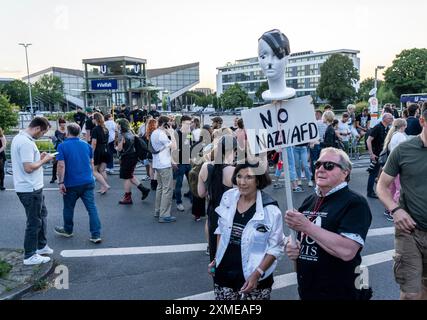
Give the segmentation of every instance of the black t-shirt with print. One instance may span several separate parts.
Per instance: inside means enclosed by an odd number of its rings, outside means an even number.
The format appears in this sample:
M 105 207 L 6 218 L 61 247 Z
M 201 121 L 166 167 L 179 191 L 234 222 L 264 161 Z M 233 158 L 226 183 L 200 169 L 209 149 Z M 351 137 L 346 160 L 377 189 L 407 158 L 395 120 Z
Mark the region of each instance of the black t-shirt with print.
M 364 128 L 367 128 L 367 124 L 370 120 L 371 122 L 371 116 L 369 114 L 365 116 L 366 115 L 360 114 L 356 117 L 356 121 L 359 122 L 359 125 Z
M 355 286 L 355 280 L 358 275 L 355 270 L 361 263 L 361 247 L 354 258 L 350 261 L 344 261 L 329 254 L 317 244 L 314 240 L 298 232 L 298 239 L 301 243 L 300 255 L 297 261 L 297 268 L 298 288 L 301 299 L 306 300 L 345 299 L 354 299 L 358 292 Z M 372 218 L 369 206 L 364 197 L 352 191 L 347 186 L 322 199 L 315 194 L 306 198 L 299 210 L 317 225 L 326 230 L 339 234 L 348 234 L 348 239 L 353 235 L 358 235 L 364 241 L 371 223 Z M 318 211 L 314 212 L 315 206 L 319 206 Z
M 372 143 L 372 151 L 377 157 L 380 154 L 383 148 L 384 142 L 388 132 L 388 128 L 387 128 L 380 122 L 372 129 L 369 135 L 373 138 Z
M 235 214 L 229 243 L 224 255 L 219 265 L 216 270 L 214 280 L 217 285 L 232 288 L 238 291 L 244 285 L 245 281 L 242 264 L 241 247 L 241 239 L 244 228 L 254 215 L 256 211 L 256 203 L 245 212 L 243 214 L 239 213 L 237 209 Z M 259 282 L 257 288 L 261 289 L 270 288 L 273 283 L 273 276 L 271 275 Z

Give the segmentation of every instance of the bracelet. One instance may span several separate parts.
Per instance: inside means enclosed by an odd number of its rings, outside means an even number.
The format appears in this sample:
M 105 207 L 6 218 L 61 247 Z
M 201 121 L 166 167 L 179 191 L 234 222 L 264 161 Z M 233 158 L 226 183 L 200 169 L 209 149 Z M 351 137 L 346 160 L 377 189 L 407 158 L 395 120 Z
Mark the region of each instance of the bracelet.
M 399 206 L 397 206 L 397 207 L 391 210 L 390 213 L 392 215 L 397 211 L 400 209 L 403 209 Z
M 257 266 L 256 271 L 260 274 L 261 278 L 264 276 L 265 272 L 259 267 L 258 268 Z
M 64 184 L 64 182 L 58 182 L 58 185 Z

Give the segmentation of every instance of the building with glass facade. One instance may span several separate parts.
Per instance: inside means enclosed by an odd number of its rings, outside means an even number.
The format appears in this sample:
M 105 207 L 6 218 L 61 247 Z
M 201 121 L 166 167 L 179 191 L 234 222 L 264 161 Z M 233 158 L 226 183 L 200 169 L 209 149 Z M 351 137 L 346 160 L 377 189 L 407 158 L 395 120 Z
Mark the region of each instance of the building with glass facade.
M 84 73 L 80 70 L 57 67 L 51 67 L 29 75 L 30 81 L 32 85 L 40 79 L 44 75 L 52 75 L 57 77 L 61 79 L 63 83 L 63 87 L 64 99 L 61 105 L 66 110 L 73 109 L 77 106 L 84 107 L 84 92 L 85 88 L 84 79 Z M 33 103 L 40 110 L 44 110 L 44 102 L 39 96 L 33 96 Z M 23 77 L 22 80 L 26 82 L 28 77 Z
M 294 53 L 287 57 L 288 61 L 286 68 L 286 80 L 287 86 L 296 89 L 297 96 L 311 95 L 315 97 L 316 89 L 319 83 L 320 77 L 320 67 L 331 55 L 336 53 L 348 56 L 352 60 L 355 67 L 360 74 L 360 59 L 357 55 L 361 52 L 357 50 L 342 49 L 323 52 L 317 52 L 309 51 Z M 255 104 L 263 103 L 254 96 L 262 83 L 267 81 L 259 65 L 257 57 L 234 61 L 236 63 L 229 63 L 225 66 L 216 68 L 218 71 L 216 79 L 218 96 L 234 84 L 237 83 L 246 91 Z M 354 86 L 358 88 L 358 82 Z
M 180 98 L 183 94 L 198 84 L 200 80 L 199 62 L 183 65 L 166 68 L 147 70 L 147 74 L 150 84 L 158 88 L 161 88 L 160 95 L 163 99 L 166 99 L 168 105 L 170 105 L 171 109 L 177 109 L 183 104 Z
M 30 79 L 32 85 L 44 75 L 53 75 L 58 77 L 64 82 L 64 100 L 60 107 L 64 110 L 69 110 L 79 106 L 83 107 L 88 106 L 103 108 L 110 108 L 113 104 L 117 106 L 123 104 L 131 106 L 136 105 L 142 106 L 150 103 L 152 91 L 157 91 L 160 99 L 166 99 L 168 104 L 173 107 L 179 105 L 179 100 L 181 95 L 199 83 L 199 62 L 195 63 L 159 69 L 146 69 L 146 60 L 144 59 L 123 56 L 119 57 L 83 59 L 84 71 L 72 69 L 53 67 L 31 74 Z M 39 101 L 34 97 L 35 104 L 44 111 L 43 101 Z M 27 82 L 27 76 L 21 79 Z

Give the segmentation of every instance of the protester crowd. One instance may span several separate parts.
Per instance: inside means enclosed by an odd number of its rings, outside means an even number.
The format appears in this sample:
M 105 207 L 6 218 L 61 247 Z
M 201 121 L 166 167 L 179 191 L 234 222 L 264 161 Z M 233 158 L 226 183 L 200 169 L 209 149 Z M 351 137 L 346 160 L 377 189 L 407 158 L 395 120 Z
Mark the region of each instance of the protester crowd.
M 194 222 L 205 220 L 209 260 L 208 273 L 213 276 L 216 299 L 269 299 L 274 279 L 273 274 L 280 256 L 285 252 L 290 259 L 296 261 L 300 299 L 370 299 L 370 288 L 356 288 L 354 282 L 372 217 L 367 199 L 351 190 L 348 185 L 352 169 L 351 158 L 361 143 L 365 143 L 370 159 L 366 198 L 382 198 L 386 218 L 395 222 L 399 240 L 395 269 L 396 279 L 401 286 L 403 298 L 425 298 L 427 293 L 422 275 L 427 271 L 425 263 L 427 220 L 425 208 L 427 204 L 421 187 L 427 174 L 426 156 L 427 136 L 427 102 L 422 106 L 410 104 L 401 115 L 392 104 L 385 105 L 377 124 L 371 127 L 371 116 L 366 108 L 358 115 L 353 104 L 337 120 L 331 106 L 315 112 L 319 135 L 315 141 L 286 148 L 289 165 L 289 176 L 293 192 L 303 192 L 307 188 L 315 188 L 298 209 L 281 213 L 277 202 L 262 190 L 272 183 L 274 188 L 282 188 L 285 175 L 281 150 L 271 151 L 266 154 L 252 155 L 248 147 L 246 130 L 242 119 L 236 119 L 232 128 L 224 127 L 222 117 L 213 117 L 211 125 L 202 126 L 198 117 L 182 115 L 173 117 L 161 114 L 155 109 L 122 106 L 107 115 L 89 108 L 77 110 L 72 124 L 60 119 L 53 138 L 57 156 L 39 152 L 34 142 L 48 131 L 50 124 L 45 118 L 37 117 L 12 141 L 11 152 L 15 189 L 27 215 L 24 248 L 24 265 L 36 265 L 51 260 L 46 255 L 53 253 L 46 240 L 48 211 L 43 197 L 43 165 L 53 160 L 52 183 L 56 182 L 63 197 L 63 226 L 56 226 L 53 231 L 64 237 L 73 237 L 73 214 L 76 201 L 81 198 L 88 212 L 90 223 L 90 242 L 101 243 L 101 224 L 93 193 L 108 196 L 110 187 L 108 174 L 114 174 L 114 162 L 120 162 L 119 176 L 123 181 L 123 197 L 117 200 L 118 204 L 128 206 L 145 200 L 151 191 L 156 193 L 154 216 L 159 223 L 173 223 L 177 219 L 173 212 L 186 210 L 182 197 L 190 198 Z M 288 226 L 298 233 L 295 239 L 283 235 L 283 215 Z M 136 177 L 135 169 L 139 162 L 146 168 L 147 176 L 141 180 Z M 0 129 L 0 168 L 3 164 L 3 150 L 6 142 Z M 188 181 L 189 191 L 183 194 L 183 178 Z M 417 272 L 406 272 L 411 265 L 417 265 Z M 0 190 L 3 190 L 3 175 L 0 175 Z M 135 191 L 142 198 L 135 202 Z M 274 170 L 273 181 L 270 176 L 270 169 Z M 380 186 L 374 191 L 377 181 Z M 95 192 L 95 181 L 99 188 Z

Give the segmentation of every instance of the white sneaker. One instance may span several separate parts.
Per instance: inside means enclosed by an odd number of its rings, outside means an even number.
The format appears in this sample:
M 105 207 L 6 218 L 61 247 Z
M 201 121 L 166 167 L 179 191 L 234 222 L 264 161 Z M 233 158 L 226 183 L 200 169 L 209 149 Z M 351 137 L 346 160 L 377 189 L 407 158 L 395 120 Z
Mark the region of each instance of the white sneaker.
M 36 254 L 41 255 L 48 255 L 53 254 L 54 250 L 52 249 L 47 245 L 43 248 L 38 250 L 36 250 Z
M 301 180 L 297 180 L 297 184 L 298 186 L 302 186 L 302 181 Z
M 185 209 L 182 203 L 178 204 L 177 205 L 177 210 L 180 211 L 184 211 Z
M 37 265 L 49 262 L 51 260 L 49 257 L 45 257 L 40 255 L 36 253 L 37 254 L 35 254 L 29 258 L 28 259 L 24 259 L 23 264 L 26 265 Z
M 310 180 L 308 184 L 309 187 L 313 187 L 314 185 L 312 180 Z

